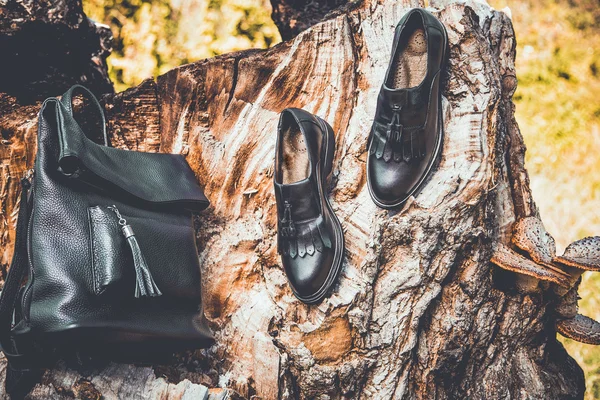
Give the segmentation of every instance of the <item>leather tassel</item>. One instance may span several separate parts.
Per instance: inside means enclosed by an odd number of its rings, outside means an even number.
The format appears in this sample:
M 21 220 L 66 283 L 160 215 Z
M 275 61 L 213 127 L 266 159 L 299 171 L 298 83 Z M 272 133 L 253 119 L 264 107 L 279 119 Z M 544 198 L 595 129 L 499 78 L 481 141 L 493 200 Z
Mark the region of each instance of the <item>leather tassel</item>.
M 135 298 L 145 297 L 156 297 L 162 295 L 153 278 L 150 270 L 142 253 L 133 231 L 130 225 L 123 225 L 121 228 L 124 235 L 130 247 L 132 252 L 136 277 Z
M 374 154 L 377 159 L 382 159 L 386 162 L 393 160 L 396 162 L 404 162 L 409 163 L 413 160 L 423 159 L 426 155 L 426 145 L 423 138 L 422 129 L 413 127 L 406 129 L 401 125 L 394 126 L 375 123 L 370 141 L 370 154 Z
M 306 253 L 311 256 L 315 254 L 315 248 L 311 230 L 312 230 L 310 226 L 308 230 L 303 236 L 303 240 L 305 241 L 306 245 Z
M 381 139 L 378 137 L 374 137 L 375 142 L 376 146 L 374 146 L 376 149 L 375 154 L 377 159 L 378 159 L 382 158 L 384 153 L 385 147 L 385 141 Z
M 136 274 L 136 285 L 134 294 L 136 298 L 145 297 L 156 297 L 162 295 L 153 278 L 151 272 L 143 255 L 132 228 L 121 214 L 115 205 L 106 207 L 115 213 L 118 219 L 118 223 L 121 227 L 122 233 L 130 247 L 132 252 L 134 267 Z
M 298 236 L 295 241 L 297 245 L 298 250 L 298 254 L 302 259 L 306 254 L 306 246 L 305 237 L 303 236 Z
M 289 252 L 289 254 L 291 258 L 295 258 L 296 257 L 298 253 L 297 244 L 295 239 L 291 239 L 293 240 L 288 240 Z
M 331 239 L 328 234 L 327 229 L 322 229 L 321 226 L 322 222 L 322 217 L 320 217 L 318 221 L 316 223 L 316 227 L 319 233 L 322 242 L 324 247 L 328 248 L 332 248 L 332 244 Z
M 315 221 L 305 222 L 301 224 L 297 227 L 297 231 L 294 237 L 282 237 L 283 254 L 288 255 L 293 259 L 297 257 L 303 258 L 306 256 L 312 256 L 317 252 L 322 252 L 326 248 L 332 248 L 331 238 L 324 226 L 323 216 L 319 216 Z
M 403 160 L 407 163 L 409 163 L 411 160 L 411 156 L 408 151 L 408 146 L 404 145 L 402 147 Z
M 392 158 L 394 150 L 394 147 L 392 142 L 390 141 L 386 141 L 383 152 L 383 158 L 385 162 L 389 162 Z
M 316 224 L 312 223 L 311 225 L 311 229 L 310 230 L 312 238 L 316 251 L 321 252 L 323 251 L 323 244 L 317 227 Z

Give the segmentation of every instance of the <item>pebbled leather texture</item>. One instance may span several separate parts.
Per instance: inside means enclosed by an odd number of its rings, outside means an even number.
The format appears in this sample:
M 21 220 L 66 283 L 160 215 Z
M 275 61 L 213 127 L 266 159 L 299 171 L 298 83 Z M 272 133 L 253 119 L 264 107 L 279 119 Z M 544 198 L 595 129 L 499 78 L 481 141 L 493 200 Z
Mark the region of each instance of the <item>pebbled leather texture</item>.
M 409 11 L 397 25 L 393 43 L 390 64 L 378 96 L 377 108 L 368 143 L 367 174 L 368 188 L 373 201 L 382 208 L 394 208 L 400 206 L 420 189 L 432 168 L 441 149 L 442 136 L 441 95 L 440 80 L 446 57 L 447 47 L 447 37 L 444 26 L 430 13 L 423 9 L 417 8 Z M 404 88 L 390 88 L 392 63 L 396 59 L 397 53 L 402 51 L 407 37 L 414 33 L 415 25 L 424 31 L 427 45 L 427 66 L 425 78 L 416 86 Z
M 23 320 L 12 330 L 15 336 L 60 346 L 71 347 L 75 344 L 95 348 L 105 343 L 150 343 L 172 346 L 180 340 L 190 347 L 207 347 L 214 342 L 202 310 L 200 268 L 192 220 L 192 213 L 208 206 L 208 202 L 185 159 L 179 155 L 142 153 L 110 148 L 94 143 L 84 135 L 71 114 L 71 109 L 54 97 L 45 101 L 40 112 L 38 132 L 38 147 L 32 191 L 32 209 L 28 233 L 29 278 L 21 297 Z M 154 298 L 135 298 L 135 273 L 131 251 L 122 233 L 116 215 L 106 207 L 113 205 L 117 207 L 135 232 L 136 239 L 162 295 Z M 65 157 L 77 157 L 76 163 L 65 163 Z M 71 99 L 69 93 L 62 100 Z
M 88 207 L 88 215 L 90 234 L 90 245 L 91 263 L 93 278 L 94 292 L 97 296 L 107 292 L 110 296 L 113 288 L 118 294 L 118 290 L 126 290 L 125 282 L 132 281 L 134 273 L 131 268 L 123 268 L 124 265 L 133 265 L 132 255 L 127 246 L 121 239 L 120 228 L 118 224 L 115 224 L 115 217 L 113 213 L 100 206 Z
M 335 282 L 342 266 L 344 247 L 342 227 L 327 198 L 327 178 L 331 171 L 335 146 L 333 130 L 325 121 L 301 109 L 289 108 L 281 112 L 276 149 L 274 183 L 278 217 L 278 250 L 293 293 L 302 301 L 309 304 L 320 302 Z M 284 133 L 290 125 L 296 126 L 302 134 L 310 163 L 308 178 L 290 183 L 283 183 L 283 144 L 289 137 Z

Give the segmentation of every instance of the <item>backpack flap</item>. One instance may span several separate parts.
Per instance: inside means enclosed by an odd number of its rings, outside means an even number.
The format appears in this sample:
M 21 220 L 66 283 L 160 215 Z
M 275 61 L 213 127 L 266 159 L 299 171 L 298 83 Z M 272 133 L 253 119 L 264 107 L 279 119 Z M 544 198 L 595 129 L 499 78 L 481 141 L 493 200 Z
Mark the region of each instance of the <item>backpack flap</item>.
M 178 154 L 149 153 L 125 150 L 100 145 L 92 141 L 82 132 L 81 128 L 72 115 L 71 109 L 66 106 L 64 101 L 72 102 L 69 97 L 58 102 L 56 109 L 60 152 L 58 162 L 60 171 L 66 176 L 86 182 L 98 188 L 142 203 L 171 204 L 193 211 L 200 211 L 206 208 L 209 203 L 197 181 L 196 177 L 183 156 Z

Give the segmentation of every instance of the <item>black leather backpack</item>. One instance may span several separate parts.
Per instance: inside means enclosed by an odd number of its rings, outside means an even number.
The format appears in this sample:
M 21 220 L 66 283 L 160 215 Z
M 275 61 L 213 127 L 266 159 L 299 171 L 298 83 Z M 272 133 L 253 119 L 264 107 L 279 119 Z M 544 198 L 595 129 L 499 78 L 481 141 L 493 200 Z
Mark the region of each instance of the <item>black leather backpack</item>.
M 213 339 L 202 310 L 200 269 L 192 218 L 193 214 L 206 208 L 209 204 L 183 155 L 136 152 L 109 147 L 102 108 L 91 92 L 76 84 L 59 99 L 48 98 L 39 112 L 38 147 L 34 169 L 23 178 L 14 254 L 0 299 L 0 345 L 9 362 L 6 383 L 8 393 L 17 394 L 33 371 L 66 354 L 80 351 L 103 355 L 148 354 L 211 346 Z M 99 145 L 86 136 L 73 115 L 72 97 L 75 90 L 86 93 L 99 111 L 102 121 L 104 145 Z

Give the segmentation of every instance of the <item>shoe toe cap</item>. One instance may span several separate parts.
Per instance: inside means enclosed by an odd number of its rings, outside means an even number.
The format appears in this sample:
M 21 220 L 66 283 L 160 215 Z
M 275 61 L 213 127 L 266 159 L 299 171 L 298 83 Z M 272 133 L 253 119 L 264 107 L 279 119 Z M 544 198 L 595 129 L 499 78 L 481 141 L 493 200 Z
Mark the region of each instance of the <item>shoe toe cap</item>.
M 284 267 L 290 284 L 297 295 L 302 298 L 310 298 L 319 292 L 325 285 L 330 272 L 333 266 L 333 251 L 330 249 L 325 249 L 321 252 L 316 251 L 313 255 L 306 254 L 303 258 L 298 256 L 293 259 L 287 257 L 284 261 Z
M 380 202 L 386 204 L 393 204 L 403 202 L 411 193 L 418 182 L 418 180 L 422 173 L 420 164 L 409 164 L 402 162 L 398 163 L 393 161 L 387 162 L 375 159 L 369 163 L 369 168 L 368 172 L 370 189 L 373 196 Z

